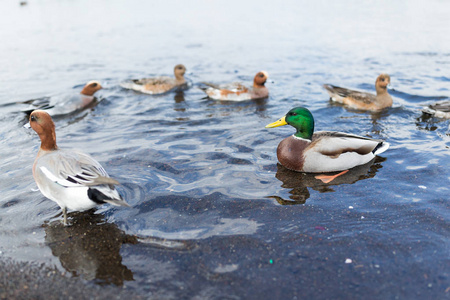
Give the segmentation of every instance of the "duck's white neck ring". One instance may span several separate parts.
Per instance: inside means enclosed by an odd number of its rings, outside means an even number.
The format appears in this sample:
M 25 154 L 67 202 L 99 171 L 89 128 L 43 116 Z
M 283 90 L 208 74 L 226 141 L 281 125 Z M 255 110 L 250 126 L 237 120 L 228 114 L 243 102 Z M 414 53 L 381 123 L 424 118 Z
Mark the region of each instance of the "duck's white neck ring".
M 295 134 L 292 135 L 295 139 L 304 141 L 311 142 L 311 140 L 309 139 L 307 139 L 295 136 Z

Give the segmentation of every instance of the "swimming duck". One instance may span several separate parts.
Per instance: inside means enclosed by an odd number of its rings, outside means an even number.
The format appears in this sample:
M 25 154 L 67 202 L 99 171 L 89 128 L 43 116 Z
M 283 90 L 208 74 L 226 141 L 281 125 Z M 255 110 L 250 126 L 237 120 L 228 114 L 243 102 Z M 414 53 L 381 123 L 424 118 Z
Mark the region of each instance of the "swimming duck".
M 179 64 L 174 67 L 174 71 L 175 79 L 167 76 L 163 76 L 152 78 L 135 79 L 121 83 L 120 86 L 127 89 L 131 89 L 143 93 L 155 95 L 162 94 L 183 86 L 187 83 L 184 77 L 186 70 L 185 65 Z
M 25 102 L 26 104 L 30 104 L 30 106 L 22 111 L 29 115 L 33 111 L 38 109 L 47 111 L 51 116 L 59 116 L 69 114 L 85 108 L 93 104 L 96 99 L 94 95 L 98 90 L 102 89 L 100 82 L 96 81 L 89 81 L 83 88 L 79 94 L 69 94 L 59 95 L 51 97 L 46 97 L 35 99 L 30 100 Z
M 297 129 L 295 134 L 281 141 L 277 149 L 277 156 L 280 163 L 285 167 L 294 171 L 309 173 L 322 173 L 339 171 L 343 171 L 341 175 L 349 169 L 369 162 L 377 155 L 387 150 L 390 145 L 382 140 L 368 138 L 356 135 L 339 132 L 325 131 L 314 132 L 314 119 L 310 111 L 303 107 L 297 107 L 292 109 L 283 117 L 277 121 L 267 125 L 266 128 L 271 128 L 286 125 L 290 125 Z
M 430 105 L 422 110 L 425 114 L 427 114 L 440 118 L 450 119 L 450 101 L 443 101 Z
M 329 94 L 331 100 L 344 104 L 352 108 L 362 110 L 377 111 L 392 106 L 393 101 L 387 90 L 387 85 L 390 84 L 390 76 L 387 74 L 380 74 L 377 78 L 375 83 L 376 95 L 364 92 L 357 91 L 339 87 L 332 85 L 328 84 L 324 84 L 323 86 Z
M 241 101 L 255 99 L 259 99 L 268 97 L 269 92 L 265 84 L 268 78 L 268 73 L 264 71 L 261 71 L 256 74 L 254 78 L 253 87 L 249 88 L 245 86 L 240 83 L 236 83 L 215 85 L 210 83 L 202 83 L 210 87 L 202 89 L 208 96 L 210 98 L 215 100 L 234 101 Z
M 114 186 L 119 184 L 115 179 L 110 178 L 102 166 L 94 159 L 90 156 L 77 150 L 70 150 L 60 149 L 56 144 L 55 126 L 53 121 L 49 114 L 42 110 L 36 110 L 31 113 L 29 120 L 31 128 L 40 136 L 41 144 L 37 156 L 34 162 L 32 170 L 35 181 L 39 189 L 44 196 L 54 201 L 61 207 L 64 218 L 64 224 L 67 225 L 67 209 L 78 211 L 86 210 L 94 207 L 99 204 L 108 203 L 118 206 L 129 206 L 122 198 Z

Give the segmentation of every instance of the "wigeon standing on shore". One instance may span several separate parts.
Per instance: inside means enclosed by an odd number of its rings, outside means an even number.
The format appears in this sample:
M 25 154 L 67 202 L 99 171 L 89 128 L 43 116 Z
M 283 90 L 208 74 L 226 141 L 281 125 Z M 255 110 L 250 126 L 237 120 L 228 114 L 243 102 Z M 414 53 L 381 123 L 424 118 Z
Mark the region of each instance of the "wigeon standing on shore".
M 77 150 L 68 150 L 57 148 L 54 122 L 47 112 L 40 110 L 36 110 L 31 113 L 29 120 L 31 128 L 40 136 L 41 144 L 37 156 L 34 162 L 32 170 L 35 181 L 39 189 L 44 196 L 54 201 L 61 207 L 64 218 L 64 224 L 67 225 L 67 209 L 77 211 L 81 211 L 89 209 L 101 204 L 108 203 L 118 206 L 129 206 L 122 198 L 114 186 L 119 184 L 115 179 L 110 178 L 102 166 L 94 159 L 90 156 Z
M 83 88 L 79 94 L 66 94 L 58 95 L 50 97 L 46 97 L 30 100 L 23 103 L 30 104 L 30 106 L 22 111 L 29 114 L 33 111 L 38 109 L 47 111 L 46 112 L 50 115 L 54 117 L 69 114 L 85 108 L 93 104 L 96 99 L 94 95 L 98 90 L 102 89 L 102 85 L 97 81 L 89 81 Z
M 217 85 L 209 83 L 202 83 L 210 87 L 202 89 L 208 96 L 210 98 L 215 100 L 234 101 L 242 101 L 256 99 L 260 99 L 268 97 L 269 92 L 265 84 L 268 78 L 268 73 L 264 71 L 260 71 L 255 75 L 252 88 L 249 88 L 239 83 L 221 84 Z
M 329 94 L 332 101 L 338 102 L 347 105 L 347 106 L 355 109 L 373 111 L 378 111 L 388 107 L 391 107 L 393 103 L 392 97 L 389 94 L 387 90 L 387 85 L 390 84 L 390 76 L 387 74 L 380 74 L 377 78 L 375 83 L 376 95 L 369 93 L 357 91 L 336 86 L 328 84 L 324 84 L 323 86 Z
M 186 81 L 184 77 L 186 70 L 185 65 L 179 64 L 174 67 L 174 73 L 175 79 L 167 76 L 163 76 L 151 78 L 136 79 L 124 82 L 120 84 L 121 87 L 134 90 L 143 93 L 155 95 L 162 94 L 182 87 L 186 85 Z

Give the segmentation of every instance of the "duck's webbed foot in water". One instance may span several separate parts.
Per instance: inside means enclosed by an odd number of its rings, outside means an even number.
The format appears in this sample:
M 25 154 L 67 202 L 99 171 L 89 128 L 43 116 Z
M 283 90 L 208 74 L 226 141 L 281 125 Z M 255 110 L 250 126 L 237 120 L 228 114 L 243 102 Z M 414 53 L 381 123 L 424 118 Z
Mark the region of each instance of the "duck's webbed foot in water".
M 345 170 L 337 174 L 333 175 L 319 175 L 315 176 L 315 178 L 320 180 L 324 183 L 328 183 L 332 181 L 336 178 L 348 172 L 350 170 Z

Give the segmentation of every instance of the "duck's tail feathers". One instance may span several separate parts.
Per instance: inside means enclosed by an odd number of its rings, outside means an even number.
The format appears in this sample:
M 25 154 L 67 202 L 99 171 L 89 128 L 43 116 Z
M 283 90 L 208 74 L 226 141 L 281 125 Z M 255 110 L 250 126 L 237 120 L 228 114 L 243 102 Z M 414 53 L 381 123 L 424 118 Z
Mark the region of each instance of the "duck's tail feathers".
M 335 86 L 328 84 L 323 84 L 323 86 L 326 90 L 330 92 L 335 92 L 333 91 L 335 87 Z
M 124 81 L 118 84 L 123 88 L 128 89 L 135 89 L 136 85 L 134 81 L 132 80 L 126 80 L 128 81 Z
M 210 88 L 214 88 L 217 89 L 219 88 L 218 85 L 213 84 L 211 83 L 205 82 L 201 82 L 198 84 L 198 88 L 199 88 L 204 91 L 205 91 Z
M 118 192 L 114 187 L 112 189 L 110 185 L 104 185 L 100 186 L 90 187 L 88 190 L 88 197 L 93 201 L 99 204 L 108 203 L 117 206 L 131 206 L 127 203 L 126 203 Z
M 378 155 L 384 152 L 389 148 L 390 144 L 386 142 L 382 141 L 384 142 L 380 142 L 372 151 L 372 152 L 374 155 Z

